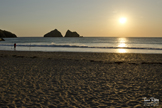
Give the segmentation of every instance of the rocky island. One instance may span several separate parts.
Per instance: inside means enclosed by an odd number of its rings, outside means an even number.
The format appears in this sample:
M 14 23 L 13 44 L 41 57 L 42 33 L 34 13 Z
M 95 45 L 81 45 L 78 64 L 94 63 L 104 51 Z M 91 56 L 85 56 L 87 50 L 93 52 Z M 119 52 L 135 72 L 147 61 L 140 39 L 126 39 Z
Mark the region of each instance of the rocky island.
M 72 32 L 69 30 L 68 29 L 65 35 L 65 37 L 80 37 L 80 35 L 76 32 Z
M 44 35 L 44 37 L 63 37 L 61 33 L 61 32 L 56 29 Z M 82 37 L 84 36 L 80 36 L 77 32 L 72 32 L 69 30 L 68 29 L 64 37 Z
M 63 37 L 61 33 L 62 32 L 60 32 L 56 29 L 44 35 L 44 37 Z
M 2 38 L 0 38 L 0 41 L 6 41 Z
M 15 38 L 18 37 L 14 34 L 8 31 L 2 30 L 0 28 L 0 38 Z

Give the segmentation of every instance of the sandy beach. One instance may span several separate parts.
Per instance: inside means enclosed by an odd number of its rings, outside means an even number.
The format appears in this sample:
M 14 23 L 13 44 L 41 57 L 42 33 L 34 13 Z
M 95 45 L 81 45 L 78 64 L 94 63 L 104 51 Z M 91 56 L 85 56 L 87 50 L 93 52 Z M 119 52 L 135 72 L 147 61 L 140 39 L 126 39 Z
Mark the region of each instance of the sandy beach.
M 4 108 L 29 108 L 33 107 L 44 108 L 52 108 L 59 107 L 64 108 L 68 107 L 73 108 L 91 107 L 95 108 L 124 107 L 133 107 L 140 108 L 144 107 L 144 103 L 143 96 L 148 98 L 153 97 L 160 100 L 157 107 L 161 107 L 162 93 L 162 54 L 131 54 L 97 53 L 87 53 L 53 52 L 40 52 L 0 51 L 0 105 Z

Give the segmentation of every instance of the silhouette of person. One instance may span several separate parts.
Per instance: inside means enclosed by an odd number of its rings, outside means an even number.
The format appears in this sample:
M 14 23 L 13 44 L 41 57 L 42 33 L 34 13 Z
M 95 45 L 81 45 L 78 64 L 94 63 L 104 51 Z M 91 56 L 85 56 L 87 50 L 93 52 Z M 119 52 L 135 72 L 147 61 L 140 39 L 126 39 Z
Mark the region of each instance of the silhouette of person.
M 14 43 L 14 48 L 16 48 L 16 43 Z

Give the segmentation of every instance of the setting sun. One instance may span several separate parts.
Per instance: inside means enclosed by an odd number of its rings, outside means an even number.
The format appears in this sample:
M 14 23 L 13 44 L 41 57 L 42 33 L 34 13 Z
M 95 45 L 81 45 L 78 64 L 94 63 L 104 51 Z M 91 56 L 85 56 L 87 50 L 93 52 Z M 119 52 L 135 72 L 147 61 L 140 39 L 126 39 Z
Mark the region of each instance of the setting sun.
M 128 18 L 123 17 L 119 19 L 119 22 L 122 24 L 126 23 L 127 19 Z

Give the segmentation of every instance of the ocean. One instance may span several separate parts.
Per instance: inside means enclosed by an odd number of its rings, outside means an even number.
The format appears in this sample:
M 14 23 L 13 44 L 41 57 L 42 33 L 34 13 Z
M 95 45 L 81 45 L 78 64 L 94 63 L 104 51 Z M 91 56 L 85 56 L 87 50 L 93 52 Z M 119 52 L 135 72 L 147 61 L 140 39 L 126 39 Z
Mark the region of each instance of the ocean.
M 162 54 L 162 38 L 158 37 L 152 38 L 154 37 L 128 37 L 124 38 L 114 37 L 91 37 L 71 38 L 63 38 L 37 37 L 20 37 L 16 38 L 3 38 L 6 40 L 0 42 L 0 50 L 17 51 L 34 51 L 53 52 L 99 52 L 118 53 L 137 53 L 156 54 Z M 16 43 L 16 48 L 14 48 L 14 43 Z

